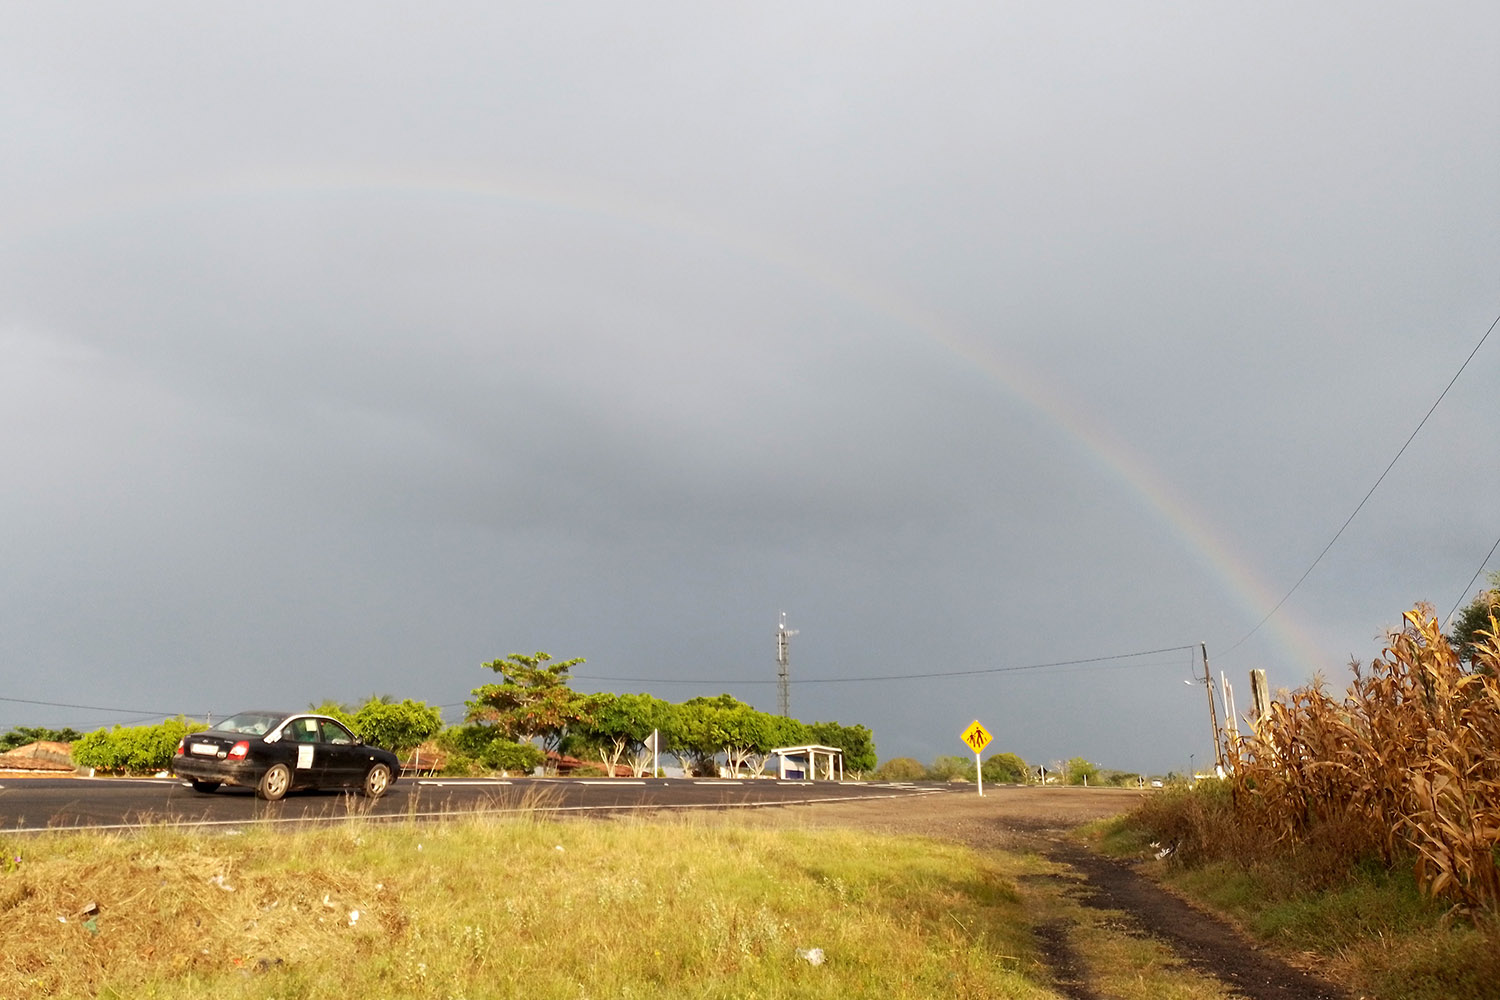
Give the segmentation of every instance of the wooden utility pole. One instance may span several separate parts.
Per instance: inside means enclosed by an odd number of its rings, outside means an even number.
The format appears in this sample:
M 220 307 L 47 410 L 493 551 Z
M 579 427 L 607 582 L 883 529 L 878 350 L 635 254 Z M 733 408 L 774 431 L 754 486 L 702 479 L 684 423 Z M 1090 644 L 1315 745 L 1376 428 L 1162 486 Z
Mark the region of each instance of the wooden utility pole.
M 1264 669 L 1252 669 L 1250 674 L 1253 711 L 1253 721 L 1252 726 L 1255 732 L 1259 733 L 1259 727 L 1269 714 L 1269 707 L 1270 701 L 1266 673 Z
M 1221 733 L 1217 717 L 1217 710 L 1206 648 L 1206 643 L 1200 643 L 1204 669 L 1204 682 L 1208 700 L 1215 751 L 1214 757 L 1216 769 L 1223 768 L 1223 757 L 1221 743 Z

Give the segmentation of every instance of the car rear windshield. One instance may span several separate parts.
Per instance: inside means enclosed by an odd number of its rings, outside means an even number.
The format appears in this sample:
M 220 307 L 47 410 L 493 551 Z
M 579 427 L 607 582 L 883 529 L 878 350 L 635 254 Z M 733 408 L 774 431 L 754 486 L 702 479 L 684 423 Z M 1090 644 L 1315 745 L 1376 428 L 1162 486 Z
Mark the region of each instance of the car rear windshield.
M 264 713 L 240 713 L 232 716 L 212 727 L 219 731 L 259 736 L 264 734 L 281 722 L 284 716 Z

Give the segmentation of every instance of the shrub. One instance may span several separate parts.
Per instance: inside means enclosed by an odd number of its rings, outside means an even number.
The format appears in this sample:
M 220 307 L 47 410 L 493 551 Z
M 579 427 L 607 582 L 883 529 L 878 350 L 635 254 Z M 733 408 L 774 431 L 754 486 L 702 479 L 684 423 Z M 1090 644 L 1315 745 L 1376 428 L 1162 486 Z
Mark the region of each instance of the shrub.
M 1145 830 L 1153 840 L 1172 851 L 1173 861 L 1191 866 L 1224 857 L 1249 858 L 1253 853 L 1254 832 L 1245 830 L 1236 816 L 1229 783 L 1207 778 L 1192 787 L 1184 784 L 1174 785 L 1148 798 L 1130 814 L 1131 823 Z
M 458 753 L 448 753 L 440 773 L 446 776 L 452 776 L 467 777 L 481 774 L 484 769 L 478 760 L 473 757 Z
M 497 726 L 482 724 L 449 727 L 438 734 L 435 741 L 450 757 L 445 773 L 472 773 L 475 768 L 523 773 L 530 773 L 545 761 L 545 753 L 535 745 L 518 743 L 504 737 Z
M 927 775 L 930 779 L 940 781 L 975 781 L 975 763 L 966 756 L 943 755 L 936 758 Z
M 484 724 L 468 724 L 468 726 L 449 726 L 433 740 L 443 752 L 450 755 L 442 774 L 457 775 L 469 775 L 484 771 L 509 771 L 518 774 L 530 774 L 546 760 L 546 754 L 532 744 L 521 744 L 504 738 L 497 727 Z
M 1024 760 L 1014 753 L 1000 752 L 992 755 L 983 762 L 981 772 L 985 782 L 1000 783 L 1026 783 L 1030 769 Z
M 477 758 L 488 744 L 500 735 L 495 726 L 478 724 L 458 725 L 441 730 L 435 737 L 435 741 L 442 750 L 451 754 Z
M 428 706 L 424 703 L 407 699 L 399 703 L 386 703 L 372 699 L 362 706 L 352 719 L 352 728 L 357 735 L 368 743 L 390 750 L 402 756 L 442 730 L 440 710 Z
M 545 753 L 539 748 L 531 744 L 517 743 L 502 737 L 493 740 L 484 748 L 479 757 L 480 763 L 491 769 L 509 772 L 530 773 L 545 762 Z
M 909 757 L 897 757 L 884 762 L 875 772 L 875 776 L 878 780 L 893 781 L 913 781 L 923 779 L 926 775 L 926 768 L 921 762 Z
M 1098 784 L 1099 766 L 1081 757 L 1075 757 L 1068 760 L 1065 764 L 1067 784 L 1072 785 Z
M 146 774 L 169 769 L 178 741 L 201 725 L 179 717 L 154 726 L 120 727 L 97 730 L 84 736 L 73 744 L 73 760 L 78 765 L 109 773 L 124 774 Z

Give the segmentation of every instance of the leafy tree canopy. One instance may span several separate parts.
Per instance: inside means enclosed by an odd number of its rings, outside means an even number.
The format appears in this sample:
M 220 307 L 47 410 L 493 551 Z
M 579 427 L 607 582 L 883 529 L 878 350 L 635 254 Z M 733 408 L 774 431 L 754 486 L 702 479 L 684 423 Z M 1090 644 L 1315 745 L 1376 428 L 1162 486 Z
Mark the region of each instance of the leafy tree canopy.
M 312 713 L 331 717 L 341 722 L 352 729 L 354 716 L 358 709 L 352 706 L 326 698 L 323 702 L 309 705 L 307 711 Z
M 768 749 L 824 742 L 812 735 L 811 728 L 797 719 L 775 715 L 768 715 L 769 743 Z
M 382 747 L 400 755 L 408 753 L 443 729 L 440 711 L 421 702 L 406 699 L 397 704 L 372 698 L 355 713 L 351 728 L 365 742 Z
M 586 661 L 581 657 L 555 663 L 545 651 L 532 654 L 514 653 L 483 665 L 503 676 L 503 683 L 485 685 L 472 690 L 473 697 L 467 702 L 467 720 L 494 724 L 510 739 L 521 742 L 540 740 L 546 749 L 555 749 L 570 726 L 585 724 L 589 721 L 588 698 L 569 688 L 570 669 Z
M 1449 636 L 1450 641 L 1458 651 L 1461 661 L 1468 663 L 1473 663 L 1476 642 L 1482 640 L 1485 634 L 1493 634 L 1497 632 L 1495 619 L 1500 619 L 1500 570 L 1489 575 L 1489 588 L 1477 594 L 1473 600 L 1461 609 L 1454 621 Z
M 840 748 L 844 754 L 844 767 L 846 772 L 861 773 L 874 770 L 877 762 L 876 749 L 873 734 L 867 727 L 858 724 L 846 726 L 836 722 L 815 722 L 805 727 L 810 742 Z
M 751 706 L 726 693 L 713 696 L 698 696 L 687 700 L 683 705 L 695 708 L 727 710 L 739 710 L 752 708 Z
M 587 719 L 572 727 L 561 746 L 569 754 L 596 756 L 609 774 L 615 774 L 614 769 L 627 754 L 632 754 L 634 763 L 645 760 L 645 750 L 652 733 L 669 725 L 672 704 L 649 694 L 625 694 L 601 693 L 586 697 Z
M 984 760 L 981 770 L 984 781 L 995 783 L 1027 783 L 1030 769 L 1024 760 L 1014 753 L 1006 752 L 996 752 Z
M 662 728 L 667 722 L 671 704 L 650 694 L 640 693 L 615 694 L 607 693 L 590 697 L 590 720 L 584 729 L 608 740 L 622 739 L 628 744 L 643 744 L 655 730 Z
M 1067 783 L 1071 785 L 1098 784 L 1099 767 L 1081 757 L 1075 757 L 1068 760 L 1065 766 Z

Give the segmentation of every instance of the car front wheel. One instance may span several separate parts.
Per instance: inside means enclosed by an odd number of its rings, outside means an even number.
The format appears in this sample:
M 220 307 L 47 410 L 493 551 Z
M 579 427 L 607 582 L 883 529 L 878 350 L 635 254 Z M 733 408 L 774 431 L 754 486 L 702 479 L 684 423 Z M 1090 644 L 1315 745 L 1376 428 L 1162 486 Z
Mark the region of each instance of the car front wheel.
M 260 798 L 269 801 L 276 801 L 282 799 L 289 789 L 291 781 L 291 772 L 285 764 L 278 763 L 271 766 L 265 773 L 257 784 L 256 793 Z
M 378 763 L 370 768 L 365 777 L 362 788 L 363 795 L 370 798 L 377 798 L 383 795 L 390 785 L 391 775 L 390 769 L 384 764 Z

